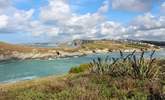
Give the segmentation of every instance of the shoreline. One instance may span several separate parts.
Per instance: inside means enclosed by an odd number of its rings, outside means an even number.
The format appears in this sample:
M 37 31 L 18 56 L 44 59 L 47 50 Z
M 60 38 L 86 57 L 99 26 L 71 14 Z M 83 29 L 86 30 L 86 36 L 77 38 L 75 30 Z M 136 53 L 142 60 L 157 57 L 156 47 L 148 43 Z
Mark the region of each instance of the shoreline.
M 25 80 L 13 82 L 1 83 L 0 81 L 0 91 L 2 91 L 4 89 L 9 88 L 13 86 L 18 86 L 29 83 L 35 83 L 40 82 L 49 81 L 49 79 L 56 79 L 69 77 L 75 74 L 63 73 L 65 74 L 57 75 L 52 75 L 43 77 L 39 77 L 29 80 Z
M 104 50 L 98 49 L 94 50 L 80 50 L 75 52 L 71 52 L 57 51 L 50 51 L 47 53 L 39 53 L 41 52 L 33 53 L 35 52 L 31 53 L 23 53 L 19 52 L 21 53 L 15 51 L 10 55 L 1 54 L 0 57 L 0 62 L 11 60 L 50 60 L 58 58 L 63 58 L 78 57 L 85 56 L 90 54 L 94 54 L 105 53 L 117 52 L 121 51 L 125 53 L 130 53 L 134 51 L 138 52 L 142 52 L 142 50 L 138 49 L 129 49 L 113 50 L 109 51 L 108 49 L 102 49 Z M 163 49 L 164 48 L 159 48 L 161 49 L 155 49 L 143 50 L 146 51 L 154 51 L 152 50 L 159 51 Z
M 42 77 L 37 77 L 30 79 L 24 79 L 25 78 L 27 77 L 23 77 L 20 79 L 24 78 L 22 79 L 24 80 L 15 79 L 17 80 L 13 79 L 13 81 L 8 80 L 5 82 L 0 82 L 0 88 L 1 90 L 1 86 L 6 85 L 10 84 L 8 85 L 10 85 L 19 83 L 17 84 L 22 83 L 26 82 L 25 83 L 27 82 L 31 82 L 32 80 L 32 82 L 36 80 L 37 82 L 37 80 L 41 80 L 46 79 L 50 77 L 60 77 L 70 75 L 68 72 L 65 73 L 57 75 L 54 75 L 54 74 Z M 102 54 L 100 53 L 90 53 L 93 54 Z M 115 52 L 119 52 L 117 51 L 112 51 Z M 53 60 L 57 59 L 55 58 L 56 59 L 51 59 Z M 73 57 L 75 56 L 70 56 Z M 62 57 L 65 58 L 67 57 Z M 90 55 L 89 53 L 88 55 Z M 28 77 L 30 77 L 29 75 Z M 104 51 L 104 53 L 105 53 L 105 52 Z M 79 57 L 80 57 L 80 56 L 79 55 Z M 70 57 L 69 56 L 69 58 L 70 58 Z M 39 58 L 39 60 L 40 60 L 40 59 Z M 159 59 L 158 58 L 158 60 L 159 60 Z M 8 81 L 9 81 L 9 82 L 8 83 Z

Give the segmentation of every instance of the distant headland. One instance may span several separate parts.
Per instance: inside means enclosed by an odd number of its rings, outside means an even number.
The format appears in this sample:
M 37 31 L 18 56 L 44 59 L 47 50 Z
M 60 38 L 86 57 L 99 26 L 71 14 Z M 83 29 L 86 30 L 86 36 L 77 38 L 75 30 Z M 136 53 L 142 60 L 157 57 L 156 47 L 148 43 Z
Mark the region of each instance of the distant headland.
M 12 59 L 16 60 L 35 59 L 48 59 L 55 58 L 66 57 L 81 56 L 94 53 L 104 53 L 113 52 L 121 50 L 124 52 L 131 52 L 135 49 L 138 53 L 139 52 L 142 50 L 148 51 L 151 50 L 158 50 L 160 49 L 159 44 L 164 45 L 163 43 L 154 42 L 150 41 L 140 41 L 125 39 L 127 40 L 109 40 L 105 39 L 99 40 L 88 40 L 78 39 L 70 42 L 61 43 L 54 45 L 55 46 L 50 48 L 48 47 L 38 47 L 34 45 L 19 45 L 0 42 L 0 60 L 8 60 Z M 37 45 L 40 45 L 38 42 Z

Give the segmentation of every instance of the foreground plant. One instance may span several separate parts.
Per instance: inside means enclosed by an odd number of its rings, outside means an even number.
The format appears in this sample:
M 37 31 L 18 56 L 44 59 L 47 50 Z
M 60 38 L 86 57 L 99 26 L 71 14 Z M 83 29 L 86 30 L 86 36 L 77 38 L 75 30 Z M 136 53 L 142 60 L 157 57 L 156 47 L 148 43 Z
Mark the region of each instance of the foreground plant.
M 151 79 L 157 79 L 159 76 L 161 72 L 160 71 L 160 66 L 157 66 L 155 63 L 156 59 L 152 57 L 154 56 L 155 51 L 152 52 L 149 58 L 150 59 L 145 59 L 144 56 L 145 51 L 141 52 L 140 57 L 134 53 L 136 53 L 136 51 L 133 51 L 132 53 L 125 56 L 124 55 L 122 51 L 120 51 L 120 56 L 119 58 L 115 58 L 111 57 L 111 58 L 107 56 L 105 59 L 99 58 L 93 60 L 90 64 L 91 68 L 91 72 L 99 74 L 107 74 L 109 75 L 118 77 L 119 76 L 129 76 L 135 79 L 146 79 L 144 78 Z

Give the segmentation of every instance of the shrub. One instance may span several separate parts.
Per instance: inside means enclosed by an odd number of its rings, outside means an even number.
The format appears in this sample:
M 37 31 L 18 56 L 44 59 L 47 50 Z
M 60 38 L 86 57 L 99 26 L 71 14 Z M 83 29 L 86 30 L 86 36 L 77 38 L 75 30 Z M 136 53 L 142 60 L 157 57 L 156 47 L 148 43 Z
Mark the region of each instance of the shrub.
M 118 58 L 112 58 L 114 57 L 109 58 L 108 56 L 104 59 L 100 58 L 94 59 L 90 64 L 91 68 L 91 72 L 98 74 L 106 74 L 117 77 L 120 76 L 126 76 L 126 75 L 131 77 L 135 79 L 146 79 L 144 78 L 151 79 L 157 79 L 161 72 L 160 71 L 160 67 L 154 63 L 156 59 L 152 57 L 154 56 L 155 51 L 152 52 L 149 59 L 144 59 L 144 52 L 141 53 L 139 58 L 136 54 L 135 55 L 136 51 L 133 51 L 132 53 L 125 56 L 124 55 L 122 51 L 120 51 L 120 57 Z
M 70 73 L 78 73 L 83 72 L 89 70 L 89 66 L 90 68 L 89 64 L 82 64 L 77 67 L 76 65 L 76 67 L 72 67 L 69 72 Z

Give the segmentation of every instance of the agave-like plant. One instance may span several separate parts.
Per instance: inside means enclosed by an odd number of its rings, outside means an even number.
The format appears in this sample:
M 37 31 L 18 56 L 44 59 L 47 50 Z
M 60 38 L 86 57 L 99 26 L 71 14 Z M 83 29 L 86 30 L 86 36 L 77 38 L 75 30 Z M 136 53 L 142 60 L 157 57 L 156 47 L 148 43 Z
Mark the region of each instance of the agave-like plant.
M 98 74 L 102 74 L 106 73 L 109 69 L 110 65 L 110 61 L 108 57 L 108 56 L 104 59 L 103 59 L 99 57 L 95 60 L 94 58 L 93 61 L 90 63 L 91 69 L 92 67 L 91 71 L 97 73 Z
M 133 77 L 131 78 L 140 79 L 146 79 L 144 78 L 151 79 L 155 78 L 154 79 L 158 77 L 160 73 L 160 67 L 158 66 L 154 63 L 156 59 L 152 57 L 154 56 L 155 51 L 152 52 L 149 59 L 145 59 L 144 56 L 145 52 L 143 51 L 141 52 L 140 57 L 137 57 L 136 52 L 137 51 L 134 51 L 131 53 L 125 56 L 124 55 L 122 51 L 120 51 L 120 57 L 118 58 L 113 58 L 112 56 L 110 59 L 108 55 L 105 59 L 99 58 L 95 60 L 95 58 L 90 64 L 91 68 L 91 72 L 93 72 L 99 74 L 108 74 L 112 76 L 123 76 L 127 75 Z
M 159 76 L 160 72 L 160 66 L 158 66 L 155 64 L 155 60 L 157 59 L 153 58 L 153 56 L 155 52 L 155 51 L 152 52 L 150 56 L 150 59 L 144 59 L 144 50 L 141 54 L 140 58 L 137 58 L 136 55 L 133 55 L 133 60 L 131 62 L 133 63 L 131 64 L 132 70 L 132 74 L 134 75 L 131 75 L 135 78 L 143 79 L 146 78 L 150 79 L 155 78 L 157 78 Z

